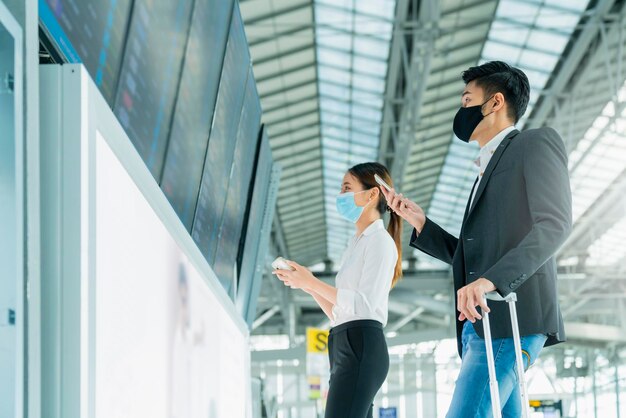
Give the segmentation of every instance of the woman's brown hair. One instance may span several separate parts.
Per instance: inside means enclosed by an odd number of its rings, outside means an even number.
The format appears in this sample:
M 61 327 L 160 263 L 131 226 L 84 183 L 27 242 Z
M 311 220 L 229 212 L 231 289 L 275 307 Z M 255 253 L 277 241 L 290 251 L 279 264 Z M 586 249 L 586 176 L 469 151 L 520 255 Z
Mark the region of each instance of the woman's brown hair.
M 389 186 L 394 187 L 389 172 L 385 166 L 376 162 L 369 162 L 356 165 L 347 171 L 360 181 L 366 189 L 378 188 L 379 186 L 374 177 L 377 173 Z M 387 230 L 394 240 L 398 254 L 398 259 L 394 271 L 394 275 L 392 281 L 392 288 L 399 281 L 402 275 L 402 218 L 393 211 L 389 211 L 390 215 L 390 221 Z M 388 211 L 387 201 L 381 192 L 377 207 L 381 215 Z

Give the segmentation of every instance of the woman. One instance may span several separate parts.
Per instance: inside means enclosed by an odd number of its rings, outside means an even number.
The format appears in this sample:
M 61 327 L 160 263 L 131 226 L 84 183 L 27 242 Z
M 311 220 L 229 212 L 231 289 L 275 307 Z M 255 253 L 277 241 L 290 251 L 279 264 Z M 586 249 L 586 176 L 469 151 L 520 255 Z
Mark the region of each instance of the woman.
M 340 194 L 337 198 L 337 210 L 342 217 L 356 224 L 356 234 L 351 240 L 343 258 L 341 267 L 337 274 L 335 287 L 318 280 L 309 270 L 294 262 L 287 262 L 296 270 L 274 270 L 274 274 L 288 286 L 301 289 L 310 294 L 329 318 L 332 325 L 329 338 L 329 355 L 331 370 L 330 383 L 325 418 L 371 418 L 373 414 L 373 399 L 387 376 L 389 365 L 389 356 L 382 328 L 387 324 L 388 310 L 388 294 L 402 274 L 401 257 L 401 218 L 392 212 L 389 226 L 386 231 L 381 216 L 388 209 L 387 203 L 373 176 L 377 174 L 391 186 L 391 179 L 387 169 L 379 163 L 367 163 L 354 166 L 344 176 Z

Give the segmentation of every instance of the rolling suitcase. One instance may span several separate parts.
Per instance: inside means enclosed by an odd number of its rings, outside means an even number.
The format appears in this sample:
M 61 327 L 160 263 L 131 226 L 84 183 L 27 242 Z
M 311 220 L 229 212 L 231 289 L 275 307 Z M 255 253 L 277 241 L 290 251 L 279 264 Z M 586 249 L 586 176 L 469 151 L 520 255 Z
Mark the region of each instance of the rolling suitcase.
M 521 401 L 522 418 L 530 418 L 530 410 L 525 377 L 524 372 L 524 367 L 517 315 L 516 307 L 517 295 L 513 292 L 505 297 L 500 296 L 497 292 L 491 292 L 485 295 L 485 304 L 487 300 L 507 302 L 509 306 L 512 326 L 514 344 L 516 353 L 516 365 L 518 373 L 518 381 L 521 397 Z M 502 416 L 499 394 L 499 390 L 495 370 L 495 365 L 489 319 L 489 313 L 483 311 L 483 325 L 487 355 L 492 409 L 494 418 L 501 418 Z

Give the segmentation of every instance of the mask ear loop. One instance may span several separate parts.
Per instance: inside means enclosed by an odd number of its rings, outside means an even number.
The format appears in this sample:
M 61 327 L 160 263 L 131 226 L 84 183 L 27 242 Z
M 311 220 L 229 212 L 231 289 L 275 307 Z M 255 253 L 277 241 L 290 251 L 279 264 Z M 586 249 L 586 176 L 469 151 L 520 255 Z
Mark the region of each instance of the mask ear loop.
M 353 195 L 355 195 L 366 192 L 372 189 L 365 189 L 367 190 L 362 190 L 358 192 L 353 192 L 352 191 Z M 368 206 L 371 201 L 371 198 L 369 198 L 367 203 L 363 206 L 361 207 L 364 209 Z M 356 200 L 355 203 L 356 205 Z M 357 205 L 358 207 L 358 204 Z
M 486 104 L 492 99 L 496 96 L 494 95 L 485 101 L 481 106 L 481 114 L 482 112 L 482 107 Z M 492 108 L 492 111 L 486 115 L 483 115 L 483 119 L 484 118 L 494 113 L 495 111 L 494 109 L 496 105 L 495 103 Z

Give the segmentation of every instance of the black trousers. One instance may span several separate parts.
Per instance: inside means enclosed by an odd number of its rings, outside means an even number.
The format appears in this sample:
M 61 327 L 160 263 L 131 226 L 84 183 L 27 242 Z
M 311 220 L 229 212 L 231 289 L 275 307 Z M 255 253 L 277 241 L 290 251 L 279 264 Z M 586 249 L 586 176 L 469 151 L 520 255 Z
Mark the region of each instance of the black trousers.
M 325 414 L 325 418 L 373 418 L 373 399 L 385 380 L 389 369 L 389 355 L 381 323 L 373 320 L 356 320 L 331 328 L 329 338 L 330 382 Z

